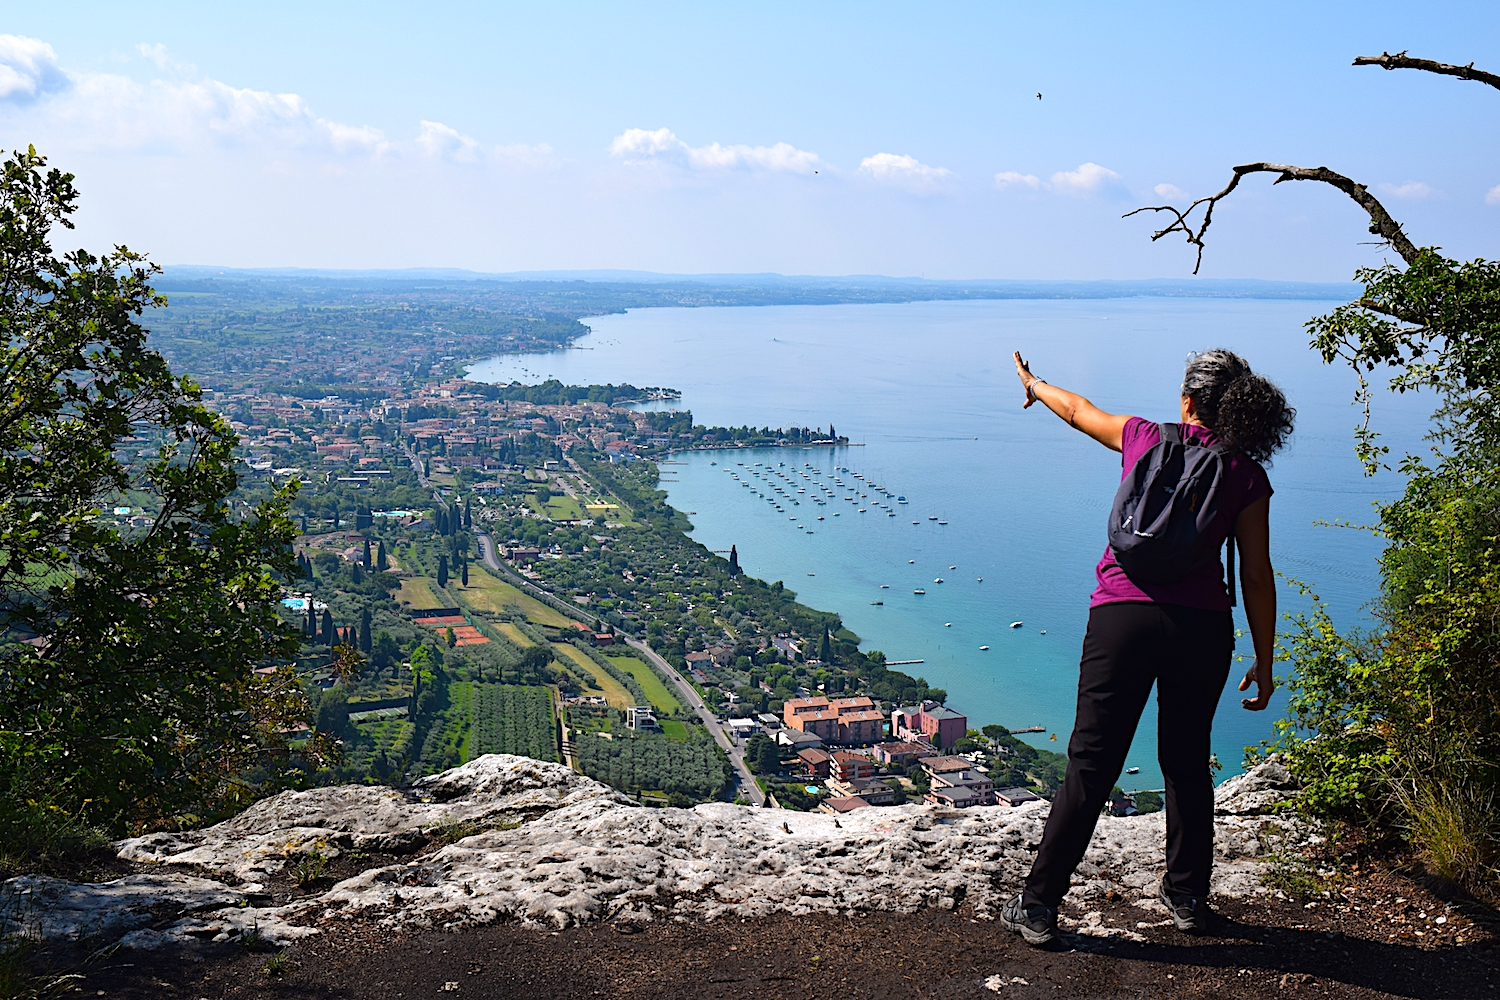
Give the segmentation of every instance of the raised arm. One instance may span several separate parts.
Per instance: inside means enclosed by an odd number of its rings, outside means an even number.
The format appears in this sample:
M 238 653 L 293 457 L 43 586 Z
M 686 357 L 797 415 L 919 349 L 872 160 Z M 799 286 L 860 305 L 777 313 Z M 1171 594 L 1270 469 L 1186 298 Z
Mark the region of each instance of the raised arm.
M 1039 401 L 1067 423 L 1114 451 L 1121 451 L 1123 430 L 1131 416 L 1107 413 L 1095 406 L 1086 398 L 1045 382 L 1032 374 L 1018 351 L 1014 356 L 1018 376 L 1026 393 L 1024 409 Z

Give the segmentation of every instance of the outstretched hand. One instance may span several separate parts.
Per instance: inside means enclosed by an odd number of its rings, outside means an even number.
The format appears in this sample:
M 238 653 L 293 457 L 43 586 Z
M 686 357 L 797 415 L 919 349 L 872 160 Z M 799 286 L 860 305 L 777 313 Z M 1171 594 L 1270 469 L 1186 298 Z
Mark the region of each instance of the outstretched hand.
M 1030 386 L 1037 378 L 1029 371 L 1029 364 L 1020 356 L 1019 351 L 1014 351 L 1013 356 L 1017 371 L 1025 396 L 1023 408 L 1029 408 L 1037 400 L 1030 391 Z
M 1267 707 L 1275 687 L 1270 664 L 1262 665 L 1258 658 L 1238 685 L 1238 690 L 1243 692 L 1248 690 L 1251 684 L 1255 684 L 1257 689 L 1257 697 L 1242 699 L 1242 707 L 1250 711 L 1262 711 Z

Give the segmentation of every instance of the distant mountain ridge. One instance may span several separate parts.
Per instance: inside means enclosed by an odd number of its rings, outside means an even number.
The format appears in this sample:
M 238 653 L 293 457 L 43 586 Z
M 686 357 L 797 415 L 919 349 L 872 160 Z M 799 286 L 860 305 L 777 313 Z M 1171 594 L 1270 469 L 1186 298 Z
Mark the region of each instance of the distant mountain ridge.
M 1355 297 L 1353 284 L 1273 281 L 1257 279 L 1030 280 L 1015 279 L 933 279 L 871 275 L 785 275 L 774 273 L 722 274 L 675 274 L 609 269 L 489 273 L 456 268 L 367 269 L 236 268 L 201 265 L 169 265 L 160 281 L 165 290 L 180 282 L 304 284 L 421 289 L 463 283 L 523 285 L 539 291 L 547 287 L 589 285 L 592 291 L 655 292 L 648 298 L 670 299 L 673 287 L 689 293 L 679 302 L 660 301 L 661 305 L 741 305 L 972 299 L 1099 299 L 1141 297 L 1239 298 L 1347 301 Z

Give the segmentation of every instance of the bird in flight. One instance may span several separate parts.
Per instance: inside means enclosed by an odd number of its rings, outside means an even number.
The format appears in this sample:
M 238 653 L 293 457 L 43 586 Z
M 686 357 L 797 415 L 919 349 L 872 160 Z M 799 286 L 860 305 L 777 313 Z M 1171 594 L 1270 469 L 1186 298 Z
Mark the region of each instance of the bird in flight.
M 1042 100 L 1043 96 L 1041 92 L 1037 92 L 1036 96 L 1039 101 Z

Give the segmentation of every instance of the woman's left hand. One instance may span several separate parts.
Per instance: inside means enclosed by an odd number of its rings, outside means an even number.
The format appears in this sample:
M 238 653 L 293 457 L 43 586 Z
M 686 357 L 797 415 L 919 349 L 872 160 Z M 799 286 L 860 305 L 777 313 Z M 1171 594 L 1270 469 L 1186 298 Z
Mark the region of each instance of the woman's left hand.
M 1238 691 L 1247 691 L 1252 683 L 1256 685 L 1257 691 L 1256 697 L 1242 699 L 1242 706 L 1248 711 L 1263 711 L 1268 705 L 1275 686 L 1269 661 L 1263 666 L 1258 658 L 1238 686 Z
M 1023 408 L 1028 408 L 1036 402 L 1036 398 L 1030 391 L 1031 384 L 1037 379 L 1030 371 L 1028 363 L 1024 361 L 1018 351 L 1014 351 L 1013 356 L 1019 378 L 1021 382 L 1025 396 Z

